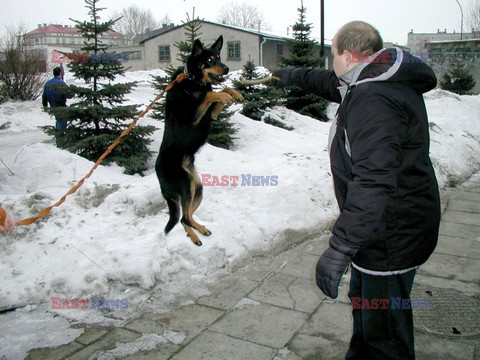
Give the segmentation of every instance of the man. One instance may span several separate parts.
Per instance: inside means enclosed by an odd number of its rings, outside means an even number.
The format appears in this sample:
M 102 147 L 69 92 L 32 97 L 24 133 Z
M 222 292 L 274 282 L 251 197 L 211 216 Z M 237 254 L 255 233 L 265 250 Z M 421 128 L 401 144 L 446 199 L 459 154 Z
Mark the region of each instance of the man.
M 43 108 L 47 108 L 49 102 L 51 108 L 60 107 L 66 107 L 66 103 L 67 99 L 64 93 L 60 90 L 62 86 L 66 87 L 67 86 L 62 79 L 62 69 L 58 67 L 53 69 L 53 73 L 54 77 L 45 83 L 42 99 Z M 67 128 L 67 120 L 61 119 L 56 116 L 56 129 L 63 130 Z
M 286 68 L 278 70 L 273 75 L 279 78 L 278 86 L 296 85 L 339 104 L 336 121 L 332 125 L 329 142 L 331 166 L 336 197 L 341 212 L 333 228 L 328 248 L 319 259 L 316 269 L 317 284 L 328 297 L 337 298 L 340 280 L 351 260 L 352 266 L 349 296 L 352 301 L 353 333 L 346 359 L 415 359 L 412 309 L 392 307 L 392 299 L 409 300 L 416 268 L 427 260 L 436 246 L 440 216 L 440 205 L 438 187 L 429 155 L 429 129 L 423 94 L 436 86 L 436 77 L 430 68 L 412 55 L 399 49 L 383 49 L 383 41 L 377 30 L 367 23 L 356 21 L 344 25 L 335 36 L 332 45 L 334 71 Z M 383 301 L 384 306 L 373 309 L 371 305 Z

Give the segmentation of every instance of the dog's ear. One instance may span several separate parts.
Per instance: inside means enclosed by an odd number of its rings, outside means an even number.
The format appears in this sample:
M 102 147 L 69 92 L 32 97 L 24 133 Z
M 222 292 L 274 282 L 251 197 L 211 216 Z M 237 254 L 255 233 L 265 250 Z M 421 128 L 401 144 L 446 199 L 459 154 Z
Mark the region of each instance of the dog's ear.
M 212 46 L 212 47 L 220 53 L 221 50 L 223 45 L 223 37 L 221 34 L 219 37 Z
M 192 51 L 192 56 L 198 56 L 202 53 L 203 49 L 203 46 L 200 40 L 198 39 L 196 39 L 193 46 Z

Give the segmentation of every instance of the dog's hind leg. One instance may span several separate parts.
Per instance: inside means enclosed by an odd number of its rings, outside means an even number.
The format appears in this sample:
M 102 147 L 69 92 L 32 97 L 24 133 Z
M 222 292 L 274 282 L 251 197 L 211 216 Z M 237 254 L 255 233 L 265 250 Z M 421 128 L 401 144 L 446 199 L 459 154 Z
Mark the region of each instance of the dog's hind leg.
M 213 233 L 209 230 L 204 226 L 196 222 L 193 218 L 193 213 L 197 210 L 201 203 L 203 198 L 203 188 L 201 184 L 202 183 L 198 183 L 194 185 L 195 187 L 195 191 L 190 208 L 189 215 L 189 219 L 192 224 L 193 227 L 203 235 L 205 236 L 209 236 Z
M 169 215 L 170 217 L 168 222 L 165 228 L 165 234 L 168 234 L 178 222 L 180 217 L 180 204 L 176 201 L 171 199 L 167 199 L 166 201 L 168 206 L 169 211 Z
M 193 218 L 193 213 L 199 206 L 202 200 L 203 188 L 199 177 L 193 165 L 193 158 L 185 157 L 182 167 L 188 175 L 189 185 L 189 189 L 183 193 L 182 200 L 182 209 L 183 215 L 181 222 L 187 234 L 196 245 L 200 246 L 202 243 L 196 234 L 193 230 L 194 228 L 203 235 L 208 236 L 212 233 L 205 227 L 196 222 Z

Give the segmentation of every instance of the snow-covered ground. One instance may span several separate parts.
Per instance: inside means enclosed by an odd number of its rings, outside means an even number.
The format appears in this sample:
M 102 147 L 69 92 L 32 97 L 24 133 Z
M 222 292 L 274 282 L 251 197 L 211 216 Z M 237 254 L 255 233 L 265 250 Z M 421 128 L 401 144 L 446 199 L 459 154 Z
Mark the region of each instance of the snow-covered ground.
M 201 238 L 204 245 L 198 248 L 187 238 L 180 224 L 165 238 L 163 230 L 169 216 L 153 168 L 155 156 L 150 160 L 151 168 L 144 177 L 123 175 L 122 168 L 115 165 L 100 167 L 82 188 L 47 218 L 29 226 L 18 226 L 11 235 L 0 237 L 0 310 L 29 306 L 0 316 L 0 349 L 10 349 L 9 354 L 23 354 L 30 348 L 55 344 L 50 337 L 32 343 L 35 332 L 15 331 L 15 326 L 31 329 L 23 323 L 58 314 L 59 327 L 69 334 L 67 319 L 98 323 L 119 323 L 147 309 L 163 311 L 206 293 L 206 285 L 253 255 L 279 249 L 300 238 L 326 229 L 336 217 L 337 209 L 332 187 L 327 148 L 329 125 L 280 107 L 269 114 L 294 127 L 292 132 L 249 119 L 236 112 L 231 119 L 238 130 L 234 148 L 229 151 L 205 145 L 196 157 L 196 167 L 201 176 L 213 183 L 216 176 L 238 177 L 238 186 L 204 186 L 204 201 L 196 213 L 196 219 L 212 231 L 212 236 Z M 90 170 L 93 163 L 55 147 L 52 140 L 37 128 L 55 121 L 42 111 L 40 100 L 21 103 L 10 102 L 0 105 L 0 157 L 13 174 L 0 162 L 0 204 L 17 220 L 32 216 L 58 199 Z M 480 169 L 480 96 L 461 96 L 435 89 L 425 96 L 431 131 L 431 154 L 441 188 L 461 182 Z M 130 72 L 116 81 L 139 81 L 138 86 L 129 97 L 129 103 L 145 107 L 156 95 L 150 84 L 152 74 L 158 75 L 162 70 Z M 128 310 L 100 311 L 90 309 L 94 297 L 128 302 Z M 67 299 L 90 299 L 89 309 L 52 309 L 52 297 Z M 140 122 L 158 127 L 151 150 L 158 151 L 164 124 L 147 116 Z M 67 83 L 79 83 L 67 75 Z M 336 105 L 331 105 L 328 112 L 333 115 Z M 75 333 L 63 339 L 68 342 Z

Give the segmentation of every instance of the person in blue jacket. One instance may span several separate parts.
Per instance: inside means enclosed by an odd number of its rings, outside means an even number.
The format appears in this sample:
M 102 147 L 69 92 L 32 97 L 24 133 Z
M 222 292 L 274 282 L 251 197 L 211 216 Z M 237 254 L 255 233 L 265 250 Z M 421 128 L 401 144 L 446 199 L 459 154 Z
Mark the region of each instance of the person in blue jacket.
M 67 86 L 62 79 L 62 69 L 58 67 L 53 69 L 53 73 L 54 77 L 45 83 L 42 99 L 42 104 L 45 109 L 50 103 L 50 107 L 54 108 L 57 107 L 66 107 L 67 97 L 58 89 L 63 86 Z M 56 129 L 63 130 L 67 128 L 67 120 L 61 119 L 56 116 Z
M 346 359 L 415 359 L 413 319 L 410 296 L 416 269 L 429 258 L 437 244 L 440 215 L 439 189 L 429 153 L 429 126 L 423 94 L 435 88 L 437 80 L 431 68 L 420 59 L 398 48 L 384 49 L 380 33 L 371 25 L 359 20 L 343 25 L 334 37 L 332 47 L 334 71 L 305 68 L 282 68 L 272 74 L 279 79 L 276 85 L 280 87 L 294 85 L 320 95 L 326 99 L 340 104 L 331 128 L 329 139 L 330 161 L 335 193 L 340 212 L 333 228 L 328 247 L 319 259 L 316 268 L 316 282 L 323 293 L 332 298 L 337 298 L 340 280 L 351 262 L 351 276 L 348 296 L 352 300 L 353 333 Z

